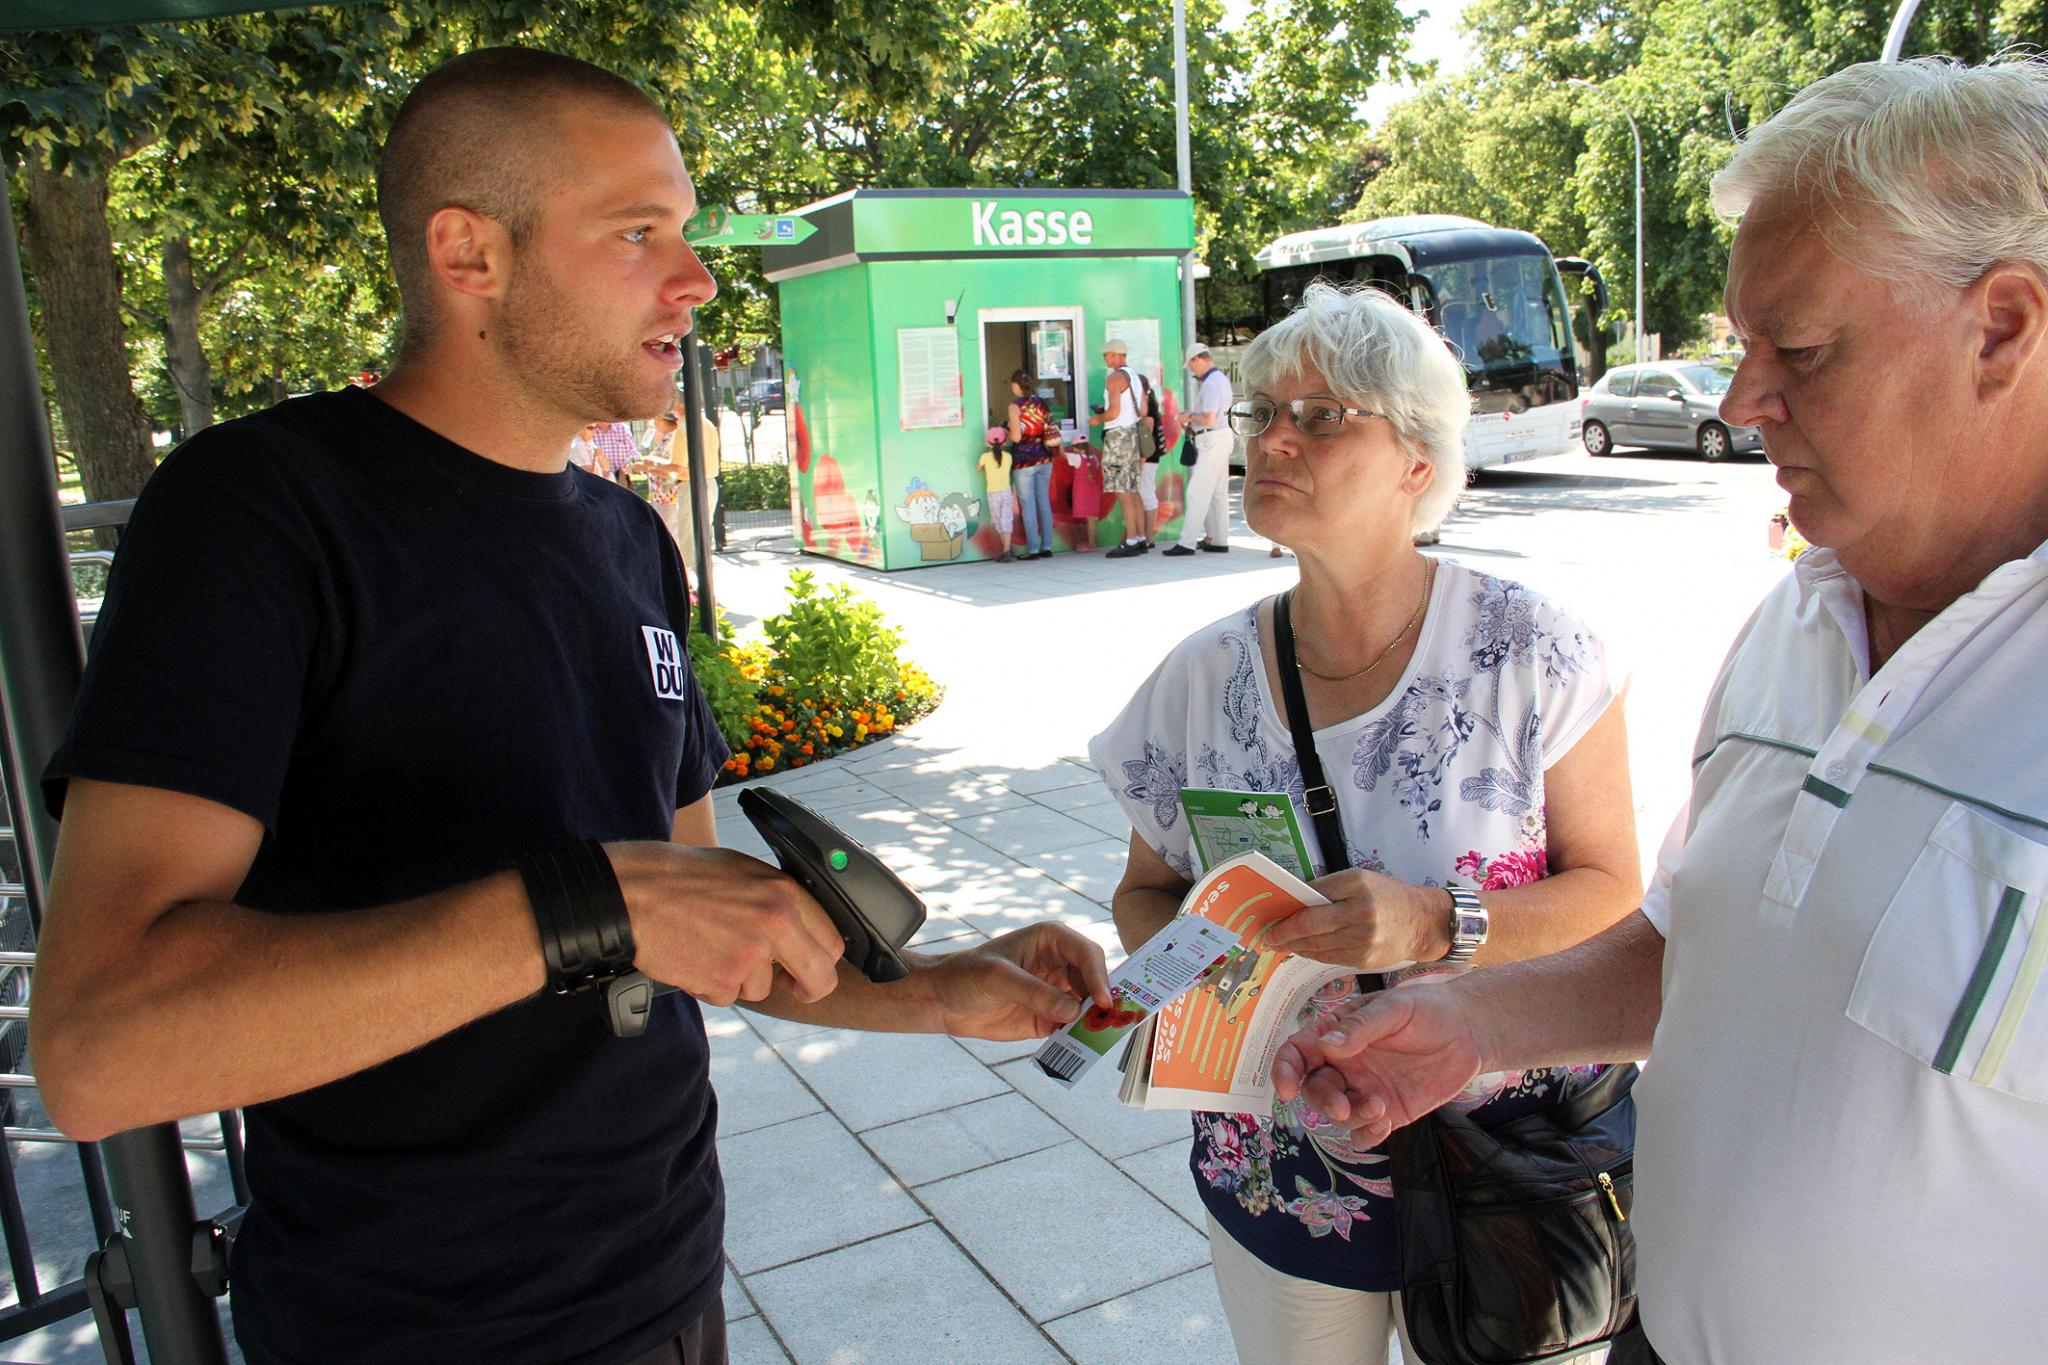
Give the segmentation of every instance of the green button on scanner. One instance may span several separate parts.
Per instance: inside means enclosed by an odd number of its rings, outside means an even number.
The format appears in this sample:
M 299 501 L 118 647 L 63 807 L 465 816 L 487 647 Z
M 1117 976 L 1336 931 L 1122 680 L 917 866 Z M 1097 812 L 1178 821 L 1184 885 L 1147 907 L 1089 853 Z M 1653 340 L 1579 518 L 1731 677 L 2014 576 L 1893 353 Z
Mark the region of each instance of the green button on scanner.
M 844 871 L 849 864 L 849 856 L 843 849 L 835 849 L 830 852 L 827 861 L 833 871 Z

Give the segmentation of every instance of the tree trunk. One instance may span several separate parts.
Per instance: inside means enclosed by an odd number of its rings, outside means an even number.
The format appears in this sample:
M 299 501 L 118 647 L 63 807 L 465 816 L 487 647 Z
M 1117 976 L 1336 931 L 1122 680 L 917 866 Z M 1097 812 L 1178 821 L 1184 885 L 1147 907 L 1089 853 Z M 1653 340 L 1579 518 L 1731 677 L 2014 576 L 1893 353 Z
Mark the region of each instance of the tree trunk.
M 199 337 L 202 296 L 194 278 L 190 240 L 176 235 L 165 237 L 162 261 L 166 298 L 164 337 L 165 363 L 179 398 L 184 437 L 188 437 L 215 423 L 210 362 Z
M 89 501 L 136 497 L 154 467 L 150 422 L 132 386 L 120 303 L 121 281 L 106 219 L 107 185 L 105 172 L 52 173 L 33 154 L 26 159 L 26 204 L 23 219 L 24 246 L 36 281 L 57 404 Z

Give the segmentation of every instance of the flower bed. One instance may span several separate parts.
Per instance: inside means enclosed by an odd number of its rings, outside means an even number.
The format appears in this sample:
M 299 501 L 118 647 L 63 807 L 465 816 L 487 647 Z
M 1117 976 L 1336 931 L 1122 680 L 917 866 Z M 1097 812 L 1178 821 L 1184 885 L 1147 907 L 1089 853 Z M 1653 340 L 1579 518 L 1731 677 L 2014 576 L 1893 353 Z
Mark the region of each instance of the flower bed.
M 788 608 L 763 623 L 763 639 L 736 643 L 722 627 L 719 645 L 693 633 L 689 646 L 692 666 L 732 753 L 718 779 L 723 786 L 761 774 L 804 766 L 860 746 L 930 713 L 944 693 L 918 665 L 900 658 L 901 631 L 887 624 L 878 605 L 844 584 L 821 592 L 812 572 L 793 570 Z

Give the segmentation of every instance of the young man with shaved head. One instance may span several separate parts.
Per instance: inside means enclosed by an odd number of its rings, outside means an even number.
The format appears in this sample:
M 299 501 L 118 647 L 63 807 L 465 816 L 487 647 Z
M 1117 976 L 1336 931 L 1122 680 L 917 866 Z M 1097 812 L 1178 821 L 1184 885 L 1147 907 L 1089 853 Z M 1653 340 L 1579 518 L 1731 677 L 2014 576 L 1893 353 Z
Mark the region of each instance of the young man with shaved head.
M 627 490 L 568 464 L 571 441 L 585 424 L 651 417 L 672 404 L 680 339 L 715 286 L 681 234 L 696 197 L 667 118 L 629 82 L 561 56 L 499 48 L 458 57 L 422 80 L 396 118 L 379 175 L 380 204 L 407 313 L 402 362 L 376 389 L 313 395 L 207 431 L 169 457 L 140 501 L 120 552 L 72 725 L 44 783 L 63 820 L 37 976 L 31 1045 L 52 1119 L 80 1139 L 213 1110 L 246 1108 L 251 1201 L 232 1256 L 235 1331 L 251 1365 L 455 1362 L 537 1365 L 723 1361 L 722 1195 L 700 998 L 836 1025 L 1022 1038 L 1050 1032 L 1090 994 L 1107 1004 L 1100 952 L 1071 932 L 1043 925 L 943 959 L 912 955 L 909 979 L 878 988 L 840 961 L 842 939 L 817 904 L 773 867 L 717 848 L 709 792 L 727 752 L 679 647 L 690 619 L 680 557 L 654 511 Z M 653 1001 L 642 1037 L 614 1036 L 600 987 L 631 967 L 682 989 Z

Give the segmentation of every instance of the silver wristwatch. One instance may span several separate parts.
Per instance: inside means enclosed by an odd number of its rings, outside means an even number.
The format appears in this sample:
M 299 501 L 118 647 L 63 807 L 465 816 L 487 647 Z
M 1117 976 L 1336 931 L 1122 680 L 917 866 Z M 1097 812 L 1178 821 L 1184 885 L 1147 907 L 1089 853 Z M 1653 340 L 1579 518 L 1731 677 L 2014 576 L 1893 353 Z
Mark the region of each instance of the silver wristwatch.
M 1441 961 L 1448 964 L 1461 965 L 1469 962 L 1487 940 L 1490 926 L 1489 912 L 1473 891 L 1455 888 L 1445 888 L 1452 900 L 1451 917 L 1451 947 Z

